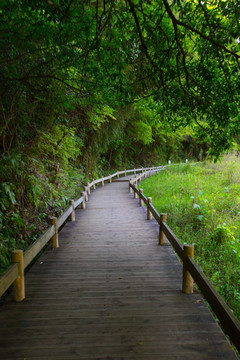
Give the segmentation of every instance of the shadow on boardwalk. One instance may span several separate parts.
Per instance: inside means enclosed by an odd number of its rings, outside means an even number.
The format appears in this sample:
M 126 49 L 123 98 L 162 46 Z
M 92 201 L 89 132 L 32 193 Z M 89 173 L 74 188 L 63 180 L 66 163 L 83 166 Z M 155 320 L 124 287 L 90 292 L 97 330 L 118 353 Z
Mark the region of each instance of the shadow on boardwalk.
M 128 183 L 116 182 L 100 188 L 91 195 L 86 210 L 76 210 L 76 222 L 68 223 L 60 233 L 60 248 L 56 250 L 47 250 L 26 275 L 26 299 L 20 303 L 15 303 L 9 298 L 0 311 L 0 360 L 82 360 L 101 359 L 178 360 L 220 359 L 225 360 L 238 359 L 199 294 L 185 295 L 181 293 L 181 274 L 182 268 L 170 245 L 161 247 L 157 245 L 158 227 L 154 221 L 147 221 L 145 212 L 128 192 Z

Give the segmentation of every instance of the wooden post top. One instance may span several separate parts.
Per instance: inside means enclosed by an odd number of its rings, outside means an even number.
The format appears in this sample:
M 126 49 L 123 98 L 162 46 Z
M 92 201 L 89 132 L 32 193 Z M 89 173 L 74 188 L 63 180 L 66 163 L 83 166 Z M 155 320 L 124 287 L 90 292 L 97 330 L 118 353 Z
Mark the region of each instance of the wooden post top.
M 51 217 L 51 221 L 53 225 L 54 223 L 54 226 L 57 222 L 57 217 Z
M 167 220 L 167 213 L 161 213 L 160 216 L 160 221 L 162 222 L 166 222 Z
M 194 244 L 184 244 L 184 252 L 185 256 L 189 257 L 194 258 Z
M 21 259 L 23 252 L 23 250 L 19 249 L 14 250 L 12 251 L 12 255 L 14 259 L 14 262 L 18 262 L 19 260 L 20 259 Z

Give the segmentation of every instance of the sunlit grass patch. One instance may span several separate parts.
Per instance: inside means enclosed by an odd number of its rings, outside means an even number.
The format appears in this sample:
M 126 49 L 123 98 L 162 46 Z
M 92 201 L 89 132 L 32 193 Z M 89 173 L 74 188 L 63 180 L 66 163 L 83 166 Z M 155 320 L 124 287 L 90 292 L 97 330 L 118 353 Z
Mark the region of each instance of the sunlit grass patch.
M 174 165 L 143 182 L 141 186 L 144 190 L 144 195 L 153 197 L 153 204 L 159 213 L 168 213 L 168 218 L 167 222 L 174 232 L 183 243 L 195 243 L 195 255 L 196 260 L 235 313 L 240 319 L 240 158 L 228 154 L 221 163 L 214 164 L 207 162 L 203 163 Z

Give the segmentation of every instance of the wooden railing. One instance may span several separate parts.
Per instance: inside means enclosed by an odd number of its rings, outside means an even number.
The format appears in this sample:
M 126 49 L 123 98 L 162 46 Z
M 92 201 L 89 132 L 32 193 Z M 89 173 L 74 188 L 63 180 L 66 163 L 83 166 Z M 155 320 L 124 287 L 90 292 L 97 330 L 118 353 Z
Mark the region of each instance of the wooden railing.
M 4 294 L 9 287 L 13 284 L 14 301 L 22 301 L 25 297 L 25 292 L 24 271 L 26 268 L 34 259 L 49 241 L 51 240 L 52 248 L 59 248 L 58 233 L 59 230 L 67 220 L 74 221 L 75 219 L 75 210 L 80 204 L 83 209 L 86 207 L 86 203 L 90 194 L 91 188 L 95 189 L 98 184 L 104 186 L 106 181 L 112 182 L 112 179 L 117 178 L 117 179 L 122 175 L 133 174 L 135 175 L 140 172 L 146 175 L 149 175 L 163 169 L 162 165 L 161 167 L 138 168 L 129 170 L 119 171 L 106 177 L 101 178 L 88 183 L 81 195 L 83 195 L 75 201 L 70 199 L 70 205 L 59 218 L 53 217 L 52 220 L 52 224 L 34 243 L 30 245 L 26 251 L 18 250 L 13 251 L 12 258 L 12 265 L 0 276 L 0 297 Z
M 134 192 L 134 198 L 139 197 L 139 205 L 142 206 L 145 204 L 147 208 L 147 219 L 151 220 L 153 216 L 159 225 L 159 245 L 164 245 L 166 237 L 183 263 L 183 272 L 182 291 L 186 294 L 191 294 L 193 291 L 193 281 L 195 281 L 200 290 L 211 307 L 212 310 L 219 320 L 226 333 L 239 352 L 240 352 L 240 323 L 231 310 L 200 268 L 193 259 L 194 255 L 194 245 L 183 245 L 168 226 L 166 222 L 167 218 L 167 214 L 159 214 L 152 204 L 152 198 L 144 196 L 143 190 L 137 188 L 138 183 L 144 178 L 144 174 L 141 174 L 129 180 L 129 192 Z

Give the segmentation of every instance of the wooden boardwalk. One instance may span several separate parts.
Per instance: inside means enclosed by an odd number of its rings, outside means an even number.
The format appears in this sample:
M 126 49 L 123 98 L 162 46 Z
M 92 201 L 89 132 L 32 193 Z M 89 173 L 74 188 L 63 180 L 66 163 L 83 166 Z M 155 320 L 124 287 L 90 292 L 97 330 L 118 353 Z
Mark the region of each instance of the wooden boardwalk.
M 158 227 L 154 220 L 147 222 L 145 209 L 139 207 L 138 202 L 128 191 L 128 183 L 116 182 L 99 188 L 91 194 L 86 209 L 76 211 L 76 222 L 68 223 L 60 233 L 60 248 L 56 250 L 47 250 L 26 275 L 26 299 L 20 303 L 15 303 L 9 298 L 0 309 L 0 360 L 7 360 L 92 360 L 130 359 L 149 360 L 213 360 L 217 359 L 228 360 L 237 359 L 237 357 L 199 294 L 185 295 L 181 293 L 182 267 L 169 244 L 161 247 L 157 245 L 158 235 Z

